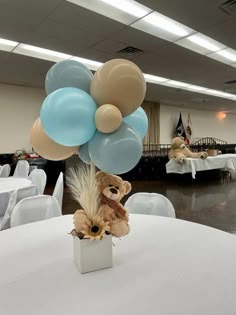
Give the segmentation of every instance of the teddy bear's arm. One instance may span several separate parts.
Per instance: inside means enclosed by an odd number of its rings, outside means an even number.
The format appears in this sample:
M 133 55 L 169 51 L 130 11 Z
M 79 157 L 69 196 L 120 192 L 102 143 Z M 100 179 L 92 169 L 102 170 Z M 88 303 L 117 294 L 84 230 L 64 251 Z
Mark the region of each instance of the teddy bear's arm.
M 193 152 L 189 151 L 190 153 L 189 152 L 189 157 L 193 158 L 197 158 L 206 159 L 208 156 L 207 152 Z

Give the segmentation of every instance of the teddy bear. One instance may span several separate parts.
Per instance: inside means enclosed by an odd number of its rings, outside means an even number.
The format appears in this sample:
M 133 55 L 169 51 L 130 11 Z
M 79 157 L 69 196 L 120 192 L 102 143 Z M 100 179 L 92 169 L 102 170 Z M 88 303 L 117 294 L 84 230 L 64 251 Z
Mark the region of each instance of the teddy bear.
M 179 164 L 183 164 L 186 158 L 190 157 L 191 158 L 197 158 L 206 159 L 208 156 L 207 152 L 191 152 L 191 150 L 186 147 L 185 142 L 183 137 L 175 137 L 174 139 L 173 137 L 171 144 L 171 148 L 168 154 L 169 159 L 175 159 L 175 161 Z
M 85 231 L 90 230 L 90 234 L 97 235 L 98 226 L 103 227 L 105 232 L 107 232 L 117 237 L 125 236 L 129 233 L 128 214 L 127 209 L 124 208 L 120 201 L 123 197 L 131 191 L 131 184 L 127 181 L 125 181 L 120 177 L 116 175 L 110 174 L 103 171 L 100 171 L 96 173 L 95 179 L 99 195 L 98 198 L 99 205 L 98 208 L 98 212 L 94 219 L 94 223 L 87 215 L 86 212 L 82 209 L 77 210 L 74 215 L 74 224 L 76 233 L 79 235 Z M 99 224 L 96 223 L 97 218 L 100 218 Z
M 100 201 L 99 214 L 103 218 L 105 222 L 109 222 L 110 229 L 110 233 L 115 236 L 120 237 L 125 235 L 129 233 L 130 228 L 128 222 L 128 212 L 119 201 L 131 191 L 131 185 L 128 181 L 124 181 L 120 176 L 109 174 L 103 171 L 99 171 L 96 175 L 97 185 L 98 183 L 98 190 L 100 193 Z

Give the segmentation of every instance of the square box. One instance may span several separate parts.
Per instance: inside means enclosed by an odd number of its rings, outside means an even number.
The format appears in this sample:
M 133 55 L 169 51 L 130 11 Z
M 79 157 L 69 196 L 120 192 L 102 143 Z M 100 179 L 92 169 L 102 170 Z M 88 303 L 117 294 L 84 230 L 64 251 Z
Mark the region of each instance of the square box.
M 97 240 L 81 239 L 78 237 L 73 237 L 74 259 L 75 263 L 81 273 L 85 273 L 98 270 L 107 268 L 112 267 L 113 262 L 112 247 L 112 235 L 105 235 L 102 240 Z

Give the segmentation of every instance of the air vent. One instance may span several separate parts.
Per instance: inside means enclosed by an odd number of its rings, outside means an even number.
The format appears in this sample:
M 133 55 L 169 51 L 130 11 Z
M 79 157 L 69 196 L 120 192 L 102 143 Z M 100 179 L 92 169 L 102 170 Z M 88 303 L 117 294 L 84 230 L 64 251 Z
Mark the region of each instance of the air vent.
M 117 52 L 117 54 L 123 57 L 131 59 L 144 53 L 143 51 L 137 48 L 130 46 L 127 47 Z
M 223 84 L 225 84 L 229 85 L 230 84 L 236 84 L 236 80 L 230 80 L 232 81 L 228 81 Z
M 230 80 L 232 81 L 228 81 L 224 83 L 224 92 L 227 92 L 232 94 L 236 94 L 236 80 Z
M 236 0 L 228 0 L 224 2 L 219 6 L 220 10 L 221 10 L 225 13 L 233 17 L 234 18 L 236 18 Z

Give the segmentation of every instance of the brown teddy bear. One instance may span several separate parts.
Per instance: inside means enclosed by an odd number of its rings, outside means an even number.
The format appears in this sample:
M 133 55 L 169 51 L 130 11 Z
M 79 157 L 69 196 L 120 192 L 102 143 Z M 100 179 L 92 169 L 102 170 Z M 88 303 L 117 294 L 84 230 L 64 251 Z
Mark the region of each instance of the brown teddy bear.
M 206 159 L 208 156 L 207 152 L 191 152 L 186 146 L 183 137 L 176 137 L 172 139 L 171 145 L 171 149 L 168 154 L 169 159 L 175 159 L 175 161 L 179 164 L 183 164 L 186 158 L 197 158 Z
M 94 216 L 93 219 L 89 218 L 85 211 L 81 209 L 77 210 L 74 215 L 74 224 L 76 233 L 83 238 L 83 233 L 87 238 L 87 234 L 88 230 L 91 239 L 101 239 L 101 236 L 108 232 L 114 236 L 119 237 L 124 236 L 129 233 L 128 214 L 127 210 L 123 206 L 120 202 L 124 195 L 128 194 L 131 190 L 131 184 L 127 181 L 123 181 L 121 177 L 115 175 L 109 174 L 103 171 L 99 171 L 95 176 L 97 188 L 99 194 L 98 199 L 99 203 L 98 208 L 97 215 Z
M 98 190 L 100 193 L 100 200 L 99 215 L 103 218 L 105 222 L 109 222 L 110 230 L 111 234 L 118 237 L 123 236 L 129 233 L 128 214 L 127 210 L 123 206 L 120 201 L 123 197 L 131 191 L 131 184 L 127 181 L 123 181 L 121 177 L 114 175 L 101 171 L 96 174 L 96 178 L 98 186 Z

